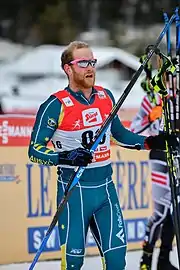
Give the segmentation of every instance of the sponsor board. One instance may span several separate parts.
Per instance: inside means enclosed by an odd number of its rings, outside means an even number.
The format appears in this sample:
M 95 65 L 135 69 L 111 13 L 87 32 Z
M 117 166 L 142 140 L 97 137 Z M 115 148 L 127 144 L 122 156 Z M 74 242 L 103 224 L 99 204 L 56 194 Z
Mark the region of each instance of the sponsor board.
M 1 153 L 0 158 L 0 196 L 1 200 L 0 209 L 1 218 L 0 229 L 0 237 L 1 241 L 0 250 L 0 264 L 28 261 L 32 261 L 36 252 L 39 247 L 43 237 L 46 232 L 56 210 L 56 168 L 47 166 L 34 164 L 29 161 L 27 153 L 27 149 L 30 138 L 30 130 L 32 130 L 34 119 L 29 118 L 17 119 L 10 119 L 0 118 L 1 122 L 0 148 Z M 129 250 L 141 248 L 142 242 L 144 235 L 146 222 L 152 211 L 151 198 L 151 189 L 150 174 L 148 160 L 148 152 L 144 151 L 127 150 L 113 145 L 111 148 L 111 155 L 113 171 L 113 179 L 116 185 L 119 198 L 124 217 Z M 39 260 L 60 258 L 61 254 L 59 246 L 58 227 L 56 226 L 41 255 Z M 92 235 L 88 232 L 87 243 L 87 254 L 92 255 L 98 254 L 98 250 L 95 243 Z M 2 128 L 3 124 L 6 128 L 8 141 L 2 138 Z M 124 238 L 119 226 L 119 230 L 116 234 L 122 242 Z M 17 132 L 15 137 L 12 132 L 12 125 L 15 131 L 17 126 L 20 133 Z M 72 253 L 77 254 L 81 251 L 72 247 Z M 22 131 L 21 126 L 26 128 Z M 117 211 L 117 218 L 120 219 Z M 1 123 L 6 120 L 6 124 Z

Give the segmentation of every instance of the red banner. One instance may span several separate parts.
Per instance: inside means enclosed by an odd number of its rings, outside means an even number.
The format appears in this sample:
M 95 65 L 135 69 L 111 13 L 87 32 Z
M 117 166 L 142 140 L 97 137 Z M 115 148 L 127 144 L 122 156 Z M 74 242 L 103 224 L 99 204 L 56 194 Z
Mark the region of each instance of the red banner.
M 2 116 L 4 117 L 0 117 L 0 146 L 27 146 L 29 143 L 30 138 L 35 119 L 34 117 L 30 118 L 31 117 L 20 117 Z
M 5 116 L 5 115 L 0 117 L 0 146 L 28 146 L 35 119 L 35 116 L 29 117 L 25 116 Z M 123 121 L 124 126 L 129 127 L 130 121 Z

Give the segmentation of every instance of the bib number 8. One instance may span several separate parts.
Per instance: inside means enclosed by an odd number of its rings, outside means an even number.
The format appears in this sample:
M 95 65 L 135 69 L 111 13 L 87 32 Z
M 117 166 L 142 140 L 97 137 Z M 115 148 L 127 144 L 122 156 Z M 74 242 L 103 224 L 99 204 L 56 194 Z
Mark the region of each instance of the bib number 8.
M 82 143 L 83 145 L 87 145 L 92 141 L 94 136 L 94 132 L 91 130 L 87 130 L 89 131 L 85 131 L 82 135 Z M 105 133 L 102 139 L 99 144 L 104 144 L 106 139 L 106 135 Z M 95 136 L 96 134 L 98 131 L 98 129 L 95 133 Z

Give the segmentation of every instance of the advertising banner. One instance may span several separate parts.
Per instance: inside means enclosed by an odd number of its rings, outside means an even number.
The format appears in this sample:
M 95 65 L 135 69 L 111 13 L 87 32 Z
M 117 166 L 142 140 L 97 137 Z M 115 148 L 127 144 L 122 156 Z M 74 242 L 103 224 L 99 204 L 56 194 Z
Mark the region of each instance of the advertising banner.
M 33 117 L 22 118 L 0 117 L 0 149 L 1 153 L 0 158 L 0 214 L 1 218 L 0 227 L 0 237 L 1 241 L 0 250 L 0 264 L 17 262 L 32 261 L 56 210 L 56 168 L 34 164 L 29 161 L 28 156 L 28 146 L 34 121 Z M 113 172 L 113 179 L 116 185 L 125 220 L 128 243 L 128 249 L 139 249 L 141 246 L 145 231 L 145 224 L 152 211 L 151 198 L 151 192 L 150 171 L 148 163 L 148 152 L 123 149 L 118 146 L 112 145 L 111 150 Z M 57 225 L 51 235 L 39 260 L 60 258 L 60 252 Z M 91 255 L 99 254 L 92 236 L 89 232 L 87 239 L 87 254 Z

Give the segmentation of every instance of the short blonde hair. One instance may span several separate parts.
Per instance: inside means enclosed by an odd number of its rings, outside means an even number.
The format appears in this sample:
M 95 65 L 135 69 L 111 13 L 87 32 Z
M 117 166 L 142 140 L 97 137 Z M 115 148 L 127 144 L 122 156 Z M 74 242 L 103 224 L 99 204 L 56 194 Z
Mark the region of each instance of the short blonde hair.
M 74 41 L 72 42 L 71 42 L 63 52 L 61 56 L 61 65 L 62 69 L 64 69 L 64 65 L 70 63 L 73 59 L 74 61 L 73 56 L 73 52 L 75 49 L 88 48 L 89 48 L 89 47 L 88 43 L 81 41 Z

